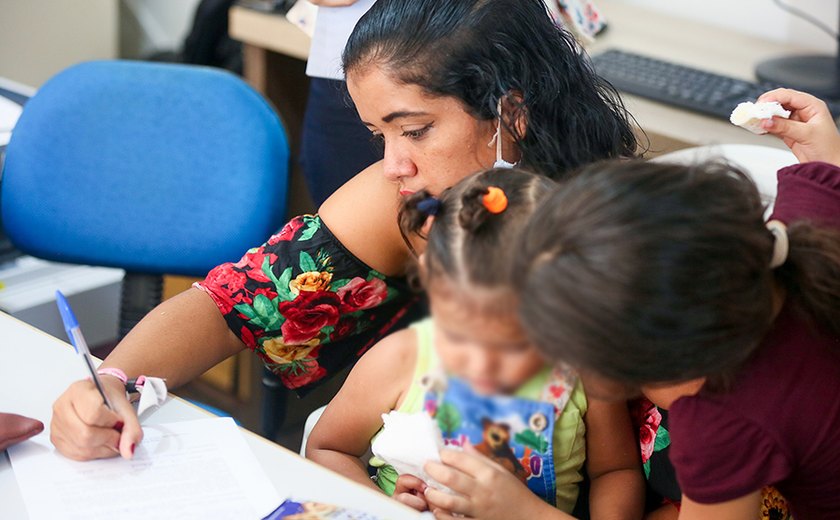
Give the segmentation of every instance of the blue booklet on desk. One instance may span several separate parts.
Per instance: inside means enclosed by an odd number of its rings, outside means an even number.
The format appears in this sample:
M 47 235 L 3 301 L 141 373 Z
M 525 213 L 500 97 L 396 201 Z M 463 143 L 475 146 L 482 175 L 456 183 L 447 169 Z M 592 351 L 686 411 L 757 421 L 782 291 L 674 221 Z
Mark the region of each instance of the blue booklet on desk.
M 315 502 L 286 500 L 280 506 L 267 516 L 262 519 L 265 520 L 369 520 L 380 520 L 377 516 L 358 511 L 346 509 L 338 506 Z

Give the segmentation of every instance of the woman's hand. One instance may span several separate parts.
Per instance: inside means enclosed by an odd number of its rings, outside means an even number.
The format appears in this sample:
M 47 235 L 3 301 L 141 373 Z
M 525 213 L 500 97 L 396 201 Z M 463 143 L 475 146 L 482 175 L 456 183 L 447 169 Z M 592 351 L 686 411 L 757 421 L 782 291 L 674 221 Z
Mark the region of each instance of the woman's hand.
M 428 504 L 424 495 L 427 485 L 420 479 L 413 475 L 405 474 L 398 477 L 393 495 L 394 499 L 412 508 L 422 512 L 428 510 Z
M 840 166 L 840 136 L 835 123 L 825 103 L 812 95 L 789 89 L 777 89 L 761 95 L 757 101 L 762 102 L 776 101 L 792 112 L 789 119 L 775 117 L 762 123 L 762 127 L 769 133 L 780 137 L 795 155 L 800 162 L 821 161 Z
M 545 503 L 532 492 L 508 470 L 479 453 L 468 445 L 463 452 L 444 449 L 440 453 L 442 463 L 427 462 L 425 469 L 432 478 L 453 490 L 457 494 L 452 494 L 429 487 L 425 490 L 425 496 L 430 508 L 438 520 L 447 520 L 456 518 L 454 514 L 484 520 L 501 520 L 543 518 L 572 518 Z
M 62 454 L 68 458 L 81 461 L 120 455 L 126 459 L 132 459 L 136 445 L 142 440 L 143 433 L 134 409 L 126 397 L 123 384 L 119 379 L 109 376 L 101 376 L 104 389 L 114 407 L 113 411 L 106 407 L 101 396 L 92 381 L 84 380 L 73 383 L 54 403 L 50 431 L 51 441 Z
M 318 6 L 329 7 L 342 7 L 352 5 L 358 0 L 307 0 L 311 3 Z

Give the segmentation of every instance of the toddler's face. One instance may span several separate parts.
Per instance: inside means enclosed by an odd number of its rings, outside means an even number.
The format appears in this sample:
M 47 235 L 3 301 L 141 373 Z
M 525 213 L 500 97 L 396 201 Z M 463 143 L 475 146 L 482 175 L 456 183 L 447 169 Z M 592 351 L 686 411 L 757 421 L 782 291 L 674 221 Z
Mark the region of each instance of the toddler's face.
M 515 305 L 509 303 L 494 311 L 488 310 L 488 299 L 501 297 L 497 294 L 484 294 L 479 290 L 468 295 L 442 295 L 437 291 L 430 295 L 431 310 L 435 325 L 435 346 L 444 368 L 447 372 L 467 381 L 475 391 L 481 394 L 511 393 L 545 367 L 545 360 L 527 338 L 515 312 Z

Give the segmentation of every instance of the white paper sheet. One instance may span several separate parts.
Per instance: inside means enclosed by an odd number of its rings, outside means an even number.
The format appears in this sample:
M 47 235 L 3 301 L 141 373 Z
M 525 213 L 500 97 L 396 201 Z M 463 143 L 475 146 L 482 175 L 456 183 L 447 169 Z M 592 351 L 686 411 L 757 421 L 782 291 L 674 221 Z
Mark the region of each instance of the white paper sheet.
M 277 492 L 253 455 L 235 424 L 230 418 L 211 418 L 199 420 L 144 426 L 144 439 L 136 448 L 134 459 L 129 461 L 119 458 L 85 462 L 72 461 L 58 454 L 44 434 L 9 449 L 11 463 L 30 516 L 32 520 L 75 519 L 180 519 L 191 518 L 214 519 L 259 519 L 271 512 L 285 497 Z

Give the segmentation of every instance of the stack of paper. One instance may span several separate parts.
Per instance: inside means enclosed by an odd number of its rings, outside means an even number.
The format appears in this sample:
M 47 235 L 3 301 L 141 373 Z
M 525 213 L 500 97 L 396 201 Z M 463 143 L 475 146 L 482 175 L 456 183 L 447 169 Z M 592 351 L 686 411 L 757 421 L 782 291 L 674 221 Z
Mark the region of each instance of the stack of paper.
M 75 519 L 178 519 L 191 518 L 214 519 L 260 519 L 275 509 L 284 498 L 278 494 L 246 443 L 234 422 L 229 418 L 212 418 L 190 421 L 144 426 L 144 439 L 136 448 L 134 459 L 126 460 L 120 458 L 83 462 L 72 461 L 58 454 L 44 434 L 9 449 L 11 463 L 30 516 L 32 520 Z

